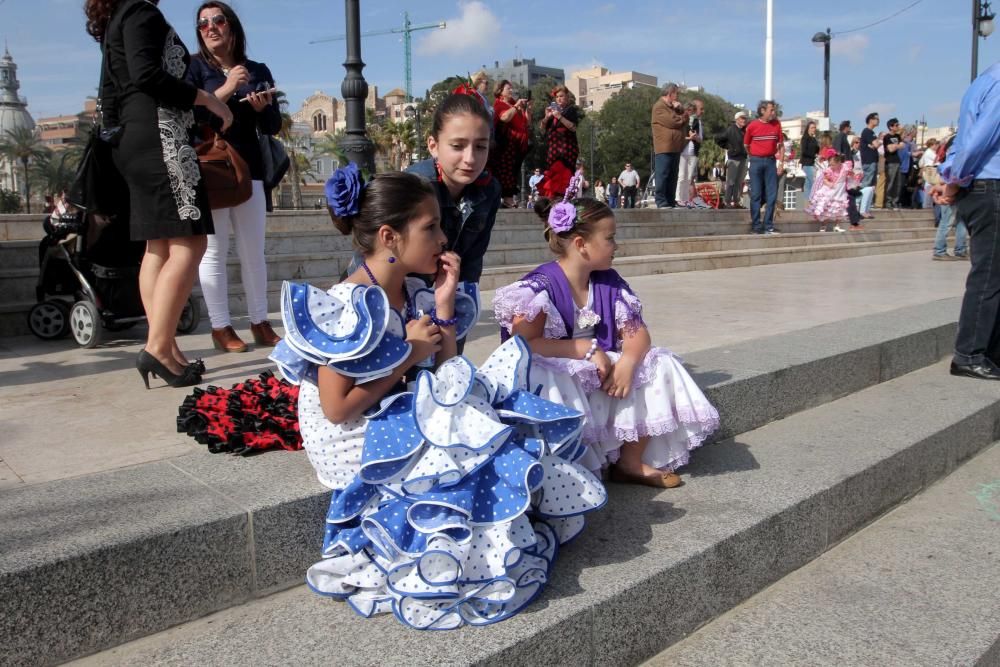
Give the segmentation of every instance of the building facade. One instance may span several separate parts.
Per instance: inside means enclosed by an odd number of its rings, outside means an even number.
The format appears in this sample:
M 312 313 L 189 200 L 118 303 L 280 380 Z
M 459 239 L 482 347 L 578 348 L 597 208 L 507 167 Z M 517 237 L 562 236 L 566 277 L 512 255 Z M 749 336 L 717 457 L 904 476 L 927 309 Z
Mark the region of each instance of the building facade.
M 63 150 L 74 145 L 81 146 L 85 144 L 91 130 L 96 122 L 97 108 L 97 100 L 93 98 L 87 98 L 84 104 L 84 110 L 76 114 L 44 118 L 39 118 L 36 123 L 41 141 L 49 148 L 55 151 Z
M 579 107 L 587 111 L 599 111 L 608 100 L 615 94 L 623 90 L 639 87 L 658 87 L 657 77 L 633 71 L 619 72 L 614 73 L 603 67 L 595 67 L 574 72 L 570 75 L 566 85 L 574 95 Z
M 321 91 L 317 91 L 304 100 L 299 110 L 292 115 L 293 122 L 308 128 L 310 133 L 318 136 L 334 132 L 346 125 L 346 121 L 342 116 L 342 103 L 338 99 L 328 95 Z
M 4 55 L 0 60 L 0 138 L 6 138 L 9 131 L 21 129 L 34 130 L 35 124 L 27 108 L 28 102 L 18 94 L 20 86 L 17 76 L 17 66 L 9 52 L 5 49 Z M 0 156 L 0 187 L 16 192 L 23 193 L 24 187 L 18 166 Z
M 509 80 L 514 85 L 523 88 L 531 87 L 545 78 L 550 78 L 561 84 L 565 82 L 565 72 L 560 68 L 549 67 L 536 64 L 535 59 L 514 59 L 501 65 L 500 61 L 495 61 L 493 68 L 483 68 L 491 81 Z

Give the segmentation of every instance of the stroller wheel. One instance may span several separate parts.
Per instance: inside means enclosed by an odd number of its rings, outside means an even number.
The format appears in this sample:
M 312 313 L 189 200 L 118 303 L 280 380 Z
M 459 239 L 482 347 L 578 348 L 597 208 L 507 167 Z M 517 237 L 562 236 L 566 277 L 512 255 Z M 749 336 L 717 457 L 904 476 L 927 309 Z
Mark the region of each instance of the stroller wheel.
M 89 301 L 82 300 L 75 303 L 70 311 L 69 321 L 72 334 L 78 345 L 85 348 L 94 348 L 100 343 L 102 329 L 101 319 L 95 304 Z
M 198 303 L 194 297 L 190 296 L 187 301 L 181 314 L 177 327 L 177 332 L 184 334 L 189 334 L 195 331 L 201 319 L 201 315 Z
M 42 339 L 49 340 L 60 338 L 68 334 L 70 329 L 69 308 L 64 302 L 56 300 L 51 300 L 35 304 L 30 310 L 27 317 L 29 328 L 33 334 Z

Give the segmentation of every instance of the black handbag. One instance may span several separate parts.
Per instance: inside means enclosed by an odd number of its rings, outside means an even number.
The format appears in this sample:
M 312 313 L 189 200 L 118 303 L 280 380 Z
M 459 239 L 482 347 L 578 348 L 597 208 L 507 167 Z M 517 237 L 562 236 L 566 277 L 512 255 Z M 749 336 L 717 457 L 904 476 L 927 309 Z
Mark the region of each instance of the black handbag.
M 112 148 L 120 142 L 123 130 L 121 126 L 105 127 L 102 109 L 103 100 L 98 100 L 97 111 L 97 120 L 91 131 L 72 184 L 66 196 L 68 202 L 90 214 L 97 214 L 110 217 L 127 211 L 127 185 L 112 159 Z M 105 46 L 102 50 L 102 66 L 99 91 L 103 94 L 108 66 Z
M 258 137 L 264 172 L 263 183 L 265 190 L 271 190 L 278 186 L 290 167 L 290 159 L 283 144 L 274 137 L 266 134 L 260 133 Z

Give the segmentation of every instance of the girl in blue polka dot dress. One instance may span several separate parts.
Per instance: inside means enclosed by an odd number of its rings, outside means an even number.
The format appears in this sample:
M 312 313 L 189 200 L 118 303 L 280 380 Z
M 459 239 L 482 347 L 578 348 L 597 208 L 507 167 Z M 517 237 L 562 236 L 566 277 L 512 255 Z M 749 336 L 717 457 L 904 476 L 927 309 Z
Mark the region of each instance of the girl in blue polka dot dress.
M 437 201 L 430 183 L 413 174 L 381 174 L 365 186 L 354 165 L 335 171 L 326 188 L 336 227 L 351 235 L 364 258 L 357 270 L 327 292 L 302 284 L 284 283 L 281 309 L 286 336 L 271 355 L 287 380 L 300 385 L 299 421 L 304 447 L 321 483 L 332 490 L 321 561 L 310 567 L 305 580 L 316 593 L 343 599 L 362 616 L 391 612 L 406 625 L 419 629 L 445 629 L 498 622 L 518 612 L 541 592 L 559 547 L 583 530 L 583 515 L 602 506 L 607 499 L 600 481 L 577 462 L 587 449 L 581 442 L 582 415 L 526 391 L 530 352 L 517 337 L 500 347 L 478 370 L 455 349 L 479 317 L 476 299 L 459 287 L 460 258 L 446 250 Z M 410 277 L 409 273 L 430 276 L 430 282 Z
M 616 248 L 614 215 L 607 206 L 592 199 L 575 199 L 572 183 L 566 199 L 557 204 L 542 198 L 534 208 L 545 223 L 545 236 L 556 260 L 540 266 L 512 285 L 496 290 L 493 307 L 504 336 L 516 334 L 526 338 L 534 356 L 529 384 L 542 387 L 541 396 L 578 410 L 586 414 L 583 438 L 590 450 L 585 463 L 594 472 L 607 468 L 611 481 L 641 484 L 661 488 L 673 488 L 683 483 L 674 470 L 688 462 L 690 452 L 719 427 L 719 416 L 675 355 L 665 348 L 653 347 L 642 314 L 642 304 L 624 279 L 611 268 Z

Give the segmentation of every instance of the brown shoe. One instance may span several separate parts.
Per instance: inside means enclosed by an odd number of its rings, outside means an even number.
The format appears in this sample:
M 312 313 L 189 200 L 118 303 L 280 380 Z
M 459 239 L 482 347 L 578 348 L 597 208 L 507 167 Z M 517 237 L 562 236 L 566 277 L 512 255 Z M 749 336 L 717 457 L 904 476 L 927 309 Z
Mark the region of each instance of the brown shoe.
M 250 329 L 256 344 L 262 346 L 274 347 L 282 340 L 273 330 L 269 322 L 265 320 L 259 323 L 254 324 L 252 323 Z
M 215 348 L 225 352 L 240 353 L 247 352 L 249 348 L 239 337 L 231 325 L 220 329 L 212 329 L 212 339 Z

